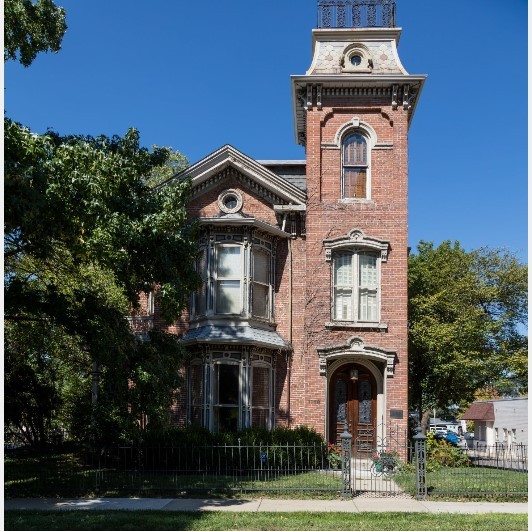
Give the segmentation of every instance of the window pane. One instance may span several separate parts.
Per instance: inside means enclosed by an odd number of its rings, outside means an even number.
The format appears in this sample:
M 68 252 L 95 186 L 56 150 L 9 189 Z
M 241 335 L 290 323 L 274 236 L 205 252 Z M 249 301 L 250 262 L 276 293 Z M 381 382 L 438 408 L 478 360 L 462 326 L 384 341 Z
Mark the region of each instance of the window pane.
M 239 372 L 240 366 L 233 364 L 220 364 L 215 366 L 215 380 L 218 388 L 215 391 L 215 404 L 232 405 L 238 405 L 239 391 Z
M 242 307 L 241 301 L 240 284 L 240 280 L 222 280 L 217 282 L 216 307 L 216 313 L 237 314 L 241 313 Z
M 252 403 L 252 407 L 263 407 L 270 408 L 270 369 L 267 367 L 259 367 L 253 366 L 253 380 Z
M 359 383 L 359 394 L 358 398 L 359 404 L 359 415 L 358 424 L 370 424 L 372 421 L 372 394 L 371 383 L 367 380 L 361 380 Z
M 352 287 L 352 260 L 353 256 L 351 254 L 337 255 L 334 260 L 334 268 L 335 276 L 334 280 L 335 286 L 343 286 Z
M 367 145 L 363 135 L 351 135 L 344 140 L 344 165 L 349 165 L 353 166 L 360 165 L 367 165 Z
M 255 429 L 256 427 L 260 428 L 267 429 L 269 428 L 269 419 L 270 413 L 268 409 L 252 409 L 252 425 Z
M 238 407 L 214 407 L 214 430 L 217 432 L 236 432 L 238 429 Z
M 352 313 L 352 289 L 340 288 L 336 288 L 334 293 L 335 299 L 335 319 L 340 320 L 353 320 Z
M 334 318 L 340 320 L 352 320 L 352 299 L 353 271 L 352 262 L 353 258 L 352 254 L 341 254 L 334 257 L 334 283 L 335 287 L 334 292 Z
M 217 274 L 218 278 L 240 279 L 241 275 L 241 246 L 218 246 L 217 259 L 218 260 L 217 267 Z
M 359 319 L 365 321 L 371 321 L 375 322 L 378 320 L 377 313 L 377 294 L 376 290 L 372 290 L 361 288 L 359 295 Z
M 378 284 L 377 273 L 377 257 L 374 255 L 370 255 L 361 254 L 359 257 L 359 283 L 360 287 L 365 287 L 376 288 Z
M 366 169 L 362 168 L 344 168 L 344 188 L 343 193 L 344 198 L 366 198 Z
M 267 253 L 259 251 L 254 251 L 253 255 L 254 259 L 253 280 L 265 284 L 270 284 L 270 271 L 269 262 L 270 264 L 269 256 Z
M 268 318 L 269 300 L 269 287 L 261 284 L 254 283 L 253 288 L 253 297 L 252 314 L 259 317 Z

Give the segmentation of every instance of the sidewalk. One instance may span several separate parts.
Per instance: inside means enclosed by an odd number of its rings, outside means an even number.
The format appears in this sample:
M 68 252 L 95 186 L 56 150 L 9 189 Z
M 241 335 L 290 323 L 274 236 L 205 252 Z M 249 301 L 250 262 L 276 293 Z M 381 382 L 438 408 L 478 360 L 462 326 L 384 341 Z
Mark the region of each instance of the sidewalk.
M 386 497 L 388 498 L 351 498 L 344 500 L 319 500 L 253 499 L 168 499 L 146 498 L 95 498 L 73 499 L 13 499 L 4 501 L 4 510 L 144 510 L 257 512 L 396 512 L 452 513 L 467 514 L 496 513 L 528 513 L 528 504 L 507 502 L 496 503 L 482 502 L 452 502 L 420 501 L 412 499 Z

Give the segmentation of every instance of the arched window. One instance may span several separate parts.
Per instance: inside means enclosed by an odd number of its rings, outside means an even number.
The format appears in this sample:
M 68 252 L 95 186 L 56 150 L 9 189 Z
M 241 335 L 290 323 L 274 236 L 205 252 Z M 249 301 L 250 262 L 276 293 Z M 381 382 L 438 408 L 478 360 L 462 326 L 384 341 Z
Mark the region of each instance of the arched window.
M 350 134 L 344 138 L 343 143 L 342 166 L 342 198 L 368 198 L 368 151 L 366 139 L 359 133 L 354 134 Z

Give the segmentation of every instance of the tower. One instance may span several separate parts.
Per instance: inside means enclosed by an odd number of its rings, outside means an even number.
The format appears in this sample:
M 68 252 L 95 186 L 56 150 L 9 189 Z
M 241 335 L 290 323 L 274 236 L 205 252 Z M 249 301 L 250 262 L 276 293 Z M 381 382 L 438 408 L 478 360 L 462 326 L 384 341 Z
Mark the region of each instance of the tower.
M 409 75 L 401 63 L 397 50 L 401 29 L 395 26 L 395 2 L 388 0 L 353 1 L 321 0 L 318 5 L 318 28 L 312 31 L 312 63 L 306 74 L 291 76 L 296 141 L 306 148 L 306 269 L 303 289 L 304 335 L 300 345 L 304 352 L 299 363 L 294 362 L 294 392 L 303 399 L 292 403 L 292 414 L 299 424 L 309 424 L 324 432 L 330 441 L 336 441 L 346 420 L 352 432 L 356 451 L 371 448 L 392 429 L 405 433 L 408 418 L 407 287 L 407 253 L 408 131 L 426 75 Z

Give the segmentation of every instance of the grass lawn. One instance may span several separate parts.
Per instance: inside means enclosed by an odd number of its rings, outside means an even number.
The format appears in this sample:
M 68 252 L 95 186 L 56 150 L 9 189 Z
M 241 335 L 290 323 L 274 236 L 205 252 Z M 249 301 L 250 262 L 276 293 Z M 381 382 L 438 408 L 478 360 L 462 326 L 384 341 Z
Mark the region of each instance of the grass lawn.
M 528 473 L 516 471 L 475 467 L 466 467 L 464 468 L 443 468 L 438 471 L 427 473 L 426 478 L 427 487 L 430 496 L 442 496 L 457 495 L 477 497 L 490 493 L 497 498 L 505 497 L 509 501 L 526 501 L 528 489 Z M 408 492 L 413 494 L 415 490 L 415 475 L 398 473 L 393 479 Z
M 222 531 L 243 529 L 251 531 L 258 530 L 272 531 L 279 530 L 335 530 L 394 531 L 410 530 L 467 531 L 491 531 L 498 528 L 507 531 L 527 530 L 527 514 L 493 514 L 471 515 L 408 513 L 250 513 L 204 512 L 126 511 L 79 511 L 5 511 L 5 528 L 12 531 L 21 530 L 56 531 L 54 530 L 98 531 L 108 529 L 123 531 L 144 529 L 163 530 L 218 530 Z

